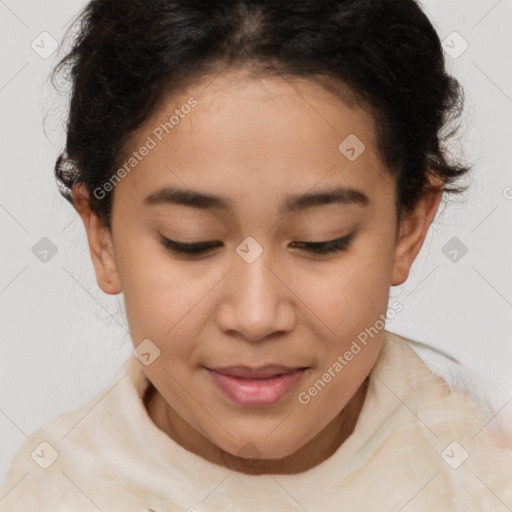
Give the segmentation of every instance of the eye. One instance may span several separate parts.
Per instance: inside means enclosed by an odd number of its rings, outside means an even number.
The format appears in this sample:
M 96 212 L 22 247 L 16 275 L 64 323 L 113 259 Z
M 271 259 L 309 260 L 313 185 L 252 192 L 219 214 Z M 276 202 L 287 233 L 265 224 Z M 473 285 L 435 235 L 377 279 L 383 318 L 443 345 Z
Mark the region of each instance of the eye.
M 180 243 L 166 238 L 161 235 L 161 241 L 165 248 L 177 254 L 193 255 L 199 255 L 203 254 L 207 252 L 211 249 L 222 244 L 221 242 L 200 242 L 185 244 L 187 243 Z
M 334 240 L 323 242 L 306 241 L 302 242 L 291 242 L 296 246 L 303 247 L 305 251 L 316 254 L 324 255 L 343 251 L 348 249 L 355 233 L 352 233 L 348 235 Z M 214 242 L 180 243 L 169 239 L 160 235 L 163 246 L 167 249 L 176 254 L 194 256 L 205 254 L 213 248 L 221 246 L 223 242 Z
M 327 254 L 335 253 L 347 250 L 352 240 L 356 233 L 352 233 L 348 235 L 334 240 L 323 242 L 315 242 L 311 241 L 301 242 L 293 242 L 293 244 L 301 246 L 305 248 L 309 252 L 322 255 Z

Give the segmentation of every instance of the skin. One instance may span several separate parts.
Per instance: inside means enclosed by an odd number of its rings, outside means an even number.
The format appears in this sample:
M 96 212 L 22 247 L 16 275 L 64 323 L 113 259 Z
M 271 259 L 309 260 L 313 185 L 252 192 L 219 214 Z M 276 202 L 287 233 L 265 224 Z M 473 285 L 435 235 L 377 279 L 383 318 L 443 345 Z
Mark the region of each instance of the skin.
M 441 201 L 442 189 L 425 195 L 399 227 L 395 212 L 395 183 L 377 153 L 373 118 L 368 112 L 337 99 L 310 80 L 295 78 L 258 78 L 234 71 L 168 98 L 151 119 L 132 138 L 130 151 L 138 149 L 157 126 L 193 96 L 199 103 L 114 189 L 111 232 L 105 228 L 89 205 L 87 189 L 80 184 L 73 188 L 73 202 L 85 226 L 98 285 L 108 295 L 123 292 L 131 335 L 135 346 L 149 337 L 162 353 L 144 370 L 152 384 L 144 402 L 153 423 L 184 447 L 216 464 L 249 474 L 303 472 L 331 456 L 353 431 L 366 396 L 369 375 L 383 342 L 382 329 L 353 360 L 306 405 L 298 402 L 297 394 L 310 388 L 363 331 L 387 312 L 390 287 L 405 282 Z M 213 367 L 242 364 L 257 366 L 272 363 L 309 368 L 295 390 L 273 406 L 249 407 L 234 404 L 215 386 L 203 366 Z M 325 204 L 282 215 L 278 210 L 286 196 L 338 185 L 353 187 L 367 194 L 370 204 Z M 172 204 L 144 205 L 144 197 L 169 185 L 228 197 L 234 204 L 229 212 Z M 182 243 L 220 241 L 222 245 L 195 259 L 172 254 L 159 240 L 159 234 Z M 327 241 L 357 232 L 347 250 L 319 257 L 291 244 L 297 241 Z M 355 161 L 349 161 L 337 147 L 350 134 L 356 134 L 367 148 Z M 248 264 L 235 250 L 250 235 L 264 250 L 256 260 Z

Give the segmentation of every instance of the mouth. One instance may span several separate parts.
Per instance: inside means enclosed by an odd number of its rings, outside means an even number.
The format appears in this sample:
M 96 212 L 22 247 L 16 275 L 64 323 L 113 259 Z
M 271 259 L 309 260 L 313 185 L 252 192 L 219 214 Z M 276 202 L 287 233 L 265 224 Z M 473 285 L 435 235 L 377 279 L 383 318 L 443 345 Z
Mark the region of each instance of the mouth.
M 236 377 L 251 379 L 265 379 L 291 373 L 295 371 L 304 369 L 307 367 L 289 367 L 282 365 L 266 365 L 261 367 L 238 366 L 234 366 L 211 368 L 207 369 L 226 375 Z
M 257 369 L 246 367 L 234 367 L 213 369 L 205 368 L 218 389 L 234 403 L 247 407 L 260 407 L 273 405 L 281 400 L 295 388 L 309 368 L 288 368 L 280 366 L 269 366 Z

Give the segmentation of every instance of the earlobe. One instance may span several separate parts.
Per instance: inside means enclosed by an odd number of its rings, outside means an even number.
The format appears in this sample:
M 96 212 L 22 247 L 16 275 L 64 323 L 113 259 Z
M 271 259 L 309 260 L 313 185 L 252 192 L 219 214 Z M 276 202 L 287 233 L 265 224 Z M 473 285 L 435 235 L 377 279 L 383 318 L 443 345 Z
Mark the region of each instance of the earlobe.
M 111 234 L 109 230 L 102 222 L 96 212 L 91 209 L 89 201 L 89 195 L 86 186 L 82 183 L 78 183 L 73 188 L 71 193 L 74 207 L 81 218 L 86 231 L 91 258 L 93 264 L 98 285 L 105 293 L 114 295 L 120 293 L 122 289 L 117 269 L 113 244 Z
M 429 227 L 437 212 L 443 194 L 442 181 L 437 178 L 431 182 L 435 188 L 425 193 L 414 210 L 403 220 L 395 251 L 395 255 L 391 285 L 396 286 L 404 283 L 407 279 L 413 263 L 421 249 L 428 232 Z

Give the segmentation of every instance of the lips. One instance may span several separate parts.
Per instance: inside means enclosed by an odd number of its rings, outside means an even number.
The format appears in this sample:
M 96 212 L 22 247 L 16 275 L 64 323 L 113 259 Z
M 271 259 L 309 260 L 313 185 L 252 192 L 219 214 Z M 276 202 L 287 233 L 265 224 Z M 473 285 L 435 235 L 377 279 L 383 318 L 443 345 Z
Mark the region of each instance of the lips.
M 295 368 L 274 365 L 259 368 L 241 367 L 227 367 L 215 369 L 205 368 L 218 389 L 233 403 L 246 407 L 256 407 L 269 406 L 277 403 L 290 393 L 299 383 L 308 368 Z
M 245 366 L 233 366 L 217 368 L 207 368 L 221 374 L 239 378 L 254 379 L 266 379 L 280 375 L 291 373 L 300 370 L 304 369 L 304 367 L 289 367 L 282 365 L 268 365 L 256 368 Z

